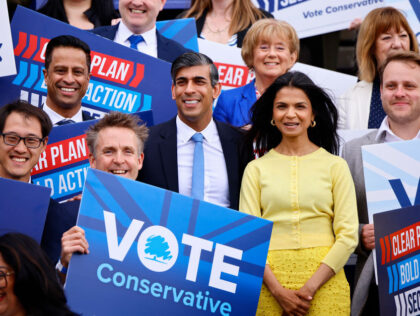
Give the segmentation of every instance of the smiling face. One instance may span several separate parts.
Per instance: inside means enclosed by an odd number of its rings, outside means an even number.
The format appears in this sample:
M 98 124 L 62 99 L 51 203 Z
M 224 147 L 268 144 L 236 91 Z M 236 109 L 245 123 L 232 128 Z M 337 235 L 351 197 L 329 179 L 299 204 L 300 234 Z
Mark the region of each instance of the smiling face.
M 297 58 L 296 52 L 291 53 L 289 47 L 289 42 L 286 38 L 280 37 L 275 37 L 269 40 L 261 40 L 254 49 L 253 56 L 253 68 L 257 78 L 268 79 L 273 81 L 279 76 L 287 72 L 294 64 Z
M 77 48 L 67 47 L 58 47 L 53 50 L 50 63 L 48 69 L 44 69 L 44 76 L 47 87 L 47 102 L 48 106 L 61 115 L 65 117 L 71 117 L 77 113 L 81 106 L 81 101 L 85 94 L 88 87 L 90 76 L 86 60 L 86 56 L 83 50 Z
M 120 127 L 108 127 L 99 131 L 95 147 L 95 155 L 91 154 L 89 155 L 89 159 L 91 167 L 103 171 L 135 180 L 137 178 L 138 172 L 142 167 L 144 155 L 139 153 L 139 141 L 135 133 L 131 129 Z
M 212 117 L 212 104 L 214 99 L 218 97 L 221 88 L 219 83 L 215 84 L 214 88 L 211 84 L 210 71 L 210 65 L 198 65 L 200 66 L 184 67 L 179 70 L 175 77 L 175 81 L 172 86 L 172 97 L 176 102 L 178 110 L 178 117 L 186 124 L 197 131 L 203 130 L 208 124 Z
M 407 51 L 410 49 L 410 38 L 406 30 L 402 29 L 397 32 L 394 27 L 386 32 L 379 35 L 375 42 L 375 56 L 378 67 L 384 62 L 387 57 L 396 52 L 400 50 Z
M 40 154 L 44 151 L 47 141 L 47 137 L 44 143 L 41 143 L 40 147 L 35 149 L 27 148 L 22 139 L 16 146 L 12 146 L 5 144 L 3 136 L 1 137 L 0 144 L 0 177 L 26 182 L 29 181 L 31 170 L 39 160 Z M 38 119 L 30 116 L 26 118 L 23 114 L 16 112 L 12 112 L 7 118 L 2 133 L 12 133 L 22 137 L 33 136 L 38 138 L 42 138 L 41 125 Z
M 304 91 L 300 89 L 292 87 L 285 87 L 278 91 L 274 100 L 273 109 L 273 119 L 277 128 L 281 133 L 283 138 L 292 137 L 304 137 L 308 138 L 308 134 L 307 131 L 311 123 L 314 119 L 314 115 L 312 111 L 312 106 L 310 101 Z
M 386 67 L 383 73 L 383 82 L 381 88 L 381 98 L 384 110 L 388 116 L 388 121 L 392 130 L 395 125 L 406 126 L 409 124 L 416 124 L 420 129 L 420 66 L 411 62 L 391 61 Z
M 124 23 L 133 33 L 137 34 L 141 34 L 152 29 L 155 25 L 158 14 L 162 10 L 166 0 L 119 0 L 119 11 L 121 15 L 122 19 Z
M 24 310 L 18 299 L 14 293 L 15 274 L 11 274 L 6 277 L 7 286 L 4 288 L 0 288 L 0 315 L 4 316 L 25 315 Z M 10 272 L 14 272 L 9 265 L 7 265 L 0 252 L 0 271 L 5 273 Z M 1 284 L 4 280 L 0 280 Z

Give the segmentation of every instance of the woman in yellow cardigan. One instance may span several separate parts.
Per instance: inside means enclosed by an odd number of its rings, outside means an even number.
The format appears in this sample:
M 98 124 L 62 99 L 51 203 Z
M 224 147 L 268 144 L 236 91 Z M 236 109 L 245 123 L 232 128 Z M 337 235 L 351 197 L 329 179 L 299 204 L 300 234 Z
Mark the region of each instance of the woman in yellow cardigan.
M 337 111 L 329 96 L 301 72 L 289 72 L 275 80 L 253 107 L 252 126 L 247 136 L 254 141 L 258 151 L 269 151 L 264 156 L 249 163 L 243 176 L 240 199 L 240 211 L 274 221 L 274 223 L 257 315 L 287 315 L 350 315 L 350 290 L 342 268 L 357 245 L 358 225 L 356 199 L 353 181 L 346 162 L 334 154 L 338 152 L 337 121 Z

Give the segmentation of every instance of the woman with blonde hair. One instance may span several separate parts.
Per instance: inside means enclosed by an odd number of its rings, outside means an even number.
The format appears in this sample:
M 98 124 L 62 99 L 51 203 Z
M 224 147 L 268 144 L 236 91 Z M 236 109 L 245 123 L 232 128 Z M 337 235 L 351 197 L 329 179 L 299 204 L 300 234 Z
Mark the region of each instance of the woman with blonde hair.
M 250 124 L 250 108 L 272 83 L 278 77 L 286 73 L 296 63 L 299 53 L 299 39 L 295 30 L 291 25 L 286 22 L 272 19 L 263 19 L 255 23 L 250 29 L 245 37 L 241 53 L 245 64 L 255 73 L 255 79 L 246 85 L 238 88 L 222 92 L 218 100 L 214 113 L 214 118 L 218 120 L 235 126 L 242 127 Z
M 419 48 L 415 35 L 403 14 L 393 7 L 386 7 L 373 10 L 367 15 L 361 25 L 356 46 L 356 53 L 360 81 L 343 95 L 340 99 L 338 104 L 339 116 L 338 127 L 344 129 L 356 129 L 379 128 L 385 115 L 380 97 L 379 80 L 378 69 L 388 56 L 397 51 L 401 50 L 418 52 Z
M 242 43 L 245 35 L 253 23 L 260 19 L 274 17 L 269 13 L 259 9 L 252 4 L 251 0 L 192 0 L 190 8 L 179 16 L 183 18 L 188 18 L 192 17 L 196 19 L 197 35 L 201 38 L 233 46 L 242 47 Z

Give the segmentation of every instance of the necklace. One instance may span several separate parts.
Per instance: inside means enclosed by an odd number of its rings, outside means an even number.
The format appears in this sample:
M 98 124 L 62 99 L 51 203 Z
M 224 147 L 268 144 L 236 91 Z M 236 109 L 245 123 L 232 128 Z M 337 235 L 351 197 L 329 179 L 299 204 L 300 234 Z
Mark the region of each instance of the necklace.
M 207 29 L 212 33 L 217 34 L 225 32 L 228 28 L 230 24 L 230 23 L 225 26 L 225 27 L 221 29 L 215 28 L 215 30 L 214 30 L 210 27 L 210 23 L 207 20 L 209 19 L 206 19 L 205 24 L 207 25 Z

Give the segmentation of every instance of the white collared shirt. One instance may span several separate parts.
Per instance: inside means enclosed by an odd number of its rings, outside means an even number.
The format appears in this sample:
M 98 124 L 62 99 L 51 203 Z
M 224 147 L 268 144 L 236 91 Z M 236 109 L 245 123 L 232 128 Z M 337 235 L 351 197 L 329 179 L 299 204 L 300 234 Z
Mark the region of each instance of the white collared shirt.
M 209 124 L 201 133 L 204 137 L 203 141 L 204 161 L 204 167 L 205 171 L 204 180 L 204 201 L 227 207 L 230 205 L 229 192 L 229 187 L 226 164 L 222 147 L 215 122 L 214 123 L 213 118 Z M 195 146 L 195 142 L 190 138 L 197 132 L 187 125 L 176 116 L 177 136 L 177 148 L 178 170 L 178 177 L 179 193 L 184 195 L 191 196 L 192 173 L 193 159 Z
M 390 128 L 388 120 L 388 116 L 385 116 L 379 128 L 376 136 L 375 141 L 379 143 L 380 142 L 388 143 L 389 142 L 403 141 L 403 139 L 402 139 L 396 135 L 394 133 Z M 420 129 L 417 134 L 413 139 L 420 139 Z
M 83 122 L 82 110 L 81 106 L 78 112 L 72 117 L 70 118 L 66 118 L 62 116 L 53 110 L 45 103 L 42 108 L 45 113 L 47 113 L 51 120 L 53 124 L 53 126 L 57 126 L 57 123 L 65 119 L 70 119 L 77 123 L 82 122 Z
M 156 30 L 156 26 L 154 28 L 144 33 L 135 35 L 142 35 L 144 41 L 137 44 L 137 50 L 141 52 L 151 56 L 157 58 L 157 45 Z M 119 24 L 114 41 L 115 42 L 123 45 L 130 48 L 130 43 L 128 38 L 135 33 L 130 31 L 126 25 L 125 25 L 122 20 Z

